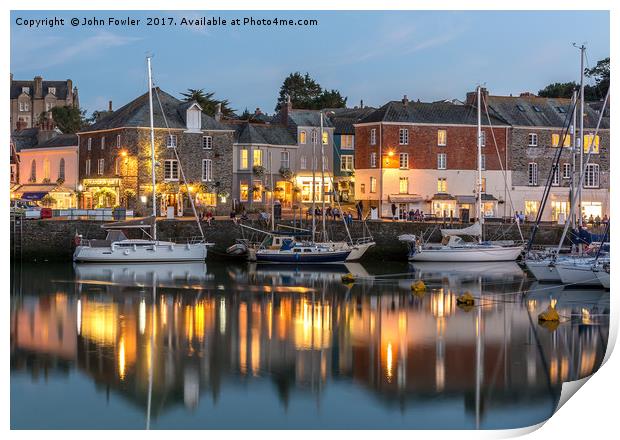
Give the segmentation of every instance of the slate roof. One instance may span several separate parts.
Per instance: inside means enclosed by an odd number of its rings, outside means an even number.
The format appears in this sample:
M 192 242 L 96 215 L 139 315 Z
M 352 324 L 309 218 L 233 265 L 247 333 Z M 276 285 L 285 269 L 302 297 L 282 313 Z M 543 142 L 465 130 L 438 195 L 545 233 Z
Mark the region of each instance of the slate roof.
M 547 98 L 529 95 L 516 97 L 508 96 L 491 96 L 486 97 L 489 108 L 495 115 L 504 119 L 514 126 L 549 127 L 562 127 L 566 126 L 566 121 L 570 116 L 570 99 L 560 98 Z M 584 123 L 585 127 L 590 128 L 595 128 L 598 120 L 598 113 L 589 105 L 585 106 Z M 600 128 L 609 128 L 609 120 L 604 117 Z
M 230 124 L 230 127 L 236 131 L 235 136 L 235 142 L 243 144 L 256 144 L 279 145 L 286 145 L 293 146 L 297 144 L 295 139 L 285 126 L 277 124 L 254 124 L 245 122 L 237 125 Z
M 150 127 L 149 104 L 149 100 L 148 91 L 142 95 L 88 127 L 82 132 L 87 132 L 125 127 Z M 154 124 L 155 128 L 166 128 L 166 123 L 164 117 L 165 115 L 169 128 L 186 129 L 186 110 L 193 103 L 180 100 L 160 89 L 156 87 L 153 90 L 153 102 Z M 206 114 L 202 112 L 202 130 L 227 130 L 225 126 Z M 157 95 L 160 97 L 158 102 Z M 162 107 L 164 111 L 162 114 Z
M 54 137 L 40 144 L 34 146 L 34 148 L 44 148 L 59 147 L 74 146 L 78 146 L 78 136 L 75 134 L 61 134 Z
M 391 101 L 359 121 L 359 123 L 392 122 L 412 123 L 477 125 L 477 111 L 475 106 L 469 105 L 458 105 L 443 102 L 427 103 L 409 101 L 406 105 L 401 101 Z M 491 115 L 491 123 L 495 126 L 503 126 L 508 125 L 506 121 L 498 118 Z M 482 125 L 488 125 L 488 118 L 483 113 Z
M 55 87 L 56 89 L 54 96 L 58 99 L 66 100 L 68 91 L 67 82 L 65 81 L 42 81 L 42 96 L 45 97 L 48 93 L 49 87 Z M 22 92 L 22 87 L 30 87 L 30 91 L 29 95 L 33 97 L 34 91 L 34 80 L 12 80 L 10 88 L 10 99 L 16 99 Z
M 320 111 L 318 110 L 292 109 L 288 115 L 289 122 L 297 126 L 301 126 L 320 127 Z M 324 127 L 330 127 L 334 126 L 330 122 L 328 117 L 324 117 L 323 124 Z
M 328 111 L 333 111 L 336 115 L 330 116 L 330 120 L 334 127 L 334 134 L 354 134 L 355 132 L 353 124 L 359 121 L 374 112 L 377 109 L 370 107 L 365 107 L 363 108 L 353 108 L 331 109 Z
M 22 149 L 31 148 L 38 143 L 38 128 L 30 128 L 21 130 L 17 131 L 14 131 L 11 135 L 15 148 L 17 152 L 21 151 Z

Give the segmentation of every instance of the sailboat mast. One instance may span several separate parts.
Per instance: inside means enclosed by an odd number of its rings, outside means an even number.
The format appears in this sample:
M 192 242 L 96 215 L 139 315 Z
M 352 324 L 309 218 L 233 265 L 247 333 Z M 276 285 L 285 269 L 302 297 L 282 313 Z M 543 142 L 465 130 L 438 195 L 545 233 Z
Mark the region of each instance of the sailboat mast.
M 324 128 L 323 127 L 323 112 L 321 109 L 320 114 L 320 131 L 321 153 L 321 192 L 320 190 L 322 201 L 322 240 L 327 241 L 326 227 L 325 208 L 325 155 L 323 137 Z
M 149 106 L 150 128 L 151 156 L 152 187 L 152 214 L 155 219 L 157 215 L 156 202 L 156 195 L 155 154 L 154 124 L 153 111 L 152 80 L 151 59 L 150 55 L 147 59 L 148 80 L 149 94 Z M 157 240 L 156 222 L 153 220 L 152 235 L 153 240 Z
M 481 120 L 481 88 L 479 85 L 477 88 L 477 158 L 478 180 L 477 188 L 478 204 L 478 217 L 481 227 L 484 222 L 483 208 L 482 195 L 482 154 L 481 145 L 482 141 Z
M 312 145 L 312 193 L 311 191 L 312 199 L 312 211 L 311 215 L 312 219 L 312 241 L 315 242 L 316 224 L 316 218 L 315 214 L 316 210 L 316 157 L 316 128 L 313 128 Z
M 580 151 L 580 175 L 583 174 L 583 162 L 584 140 L 584 106 L 585 102 L 584 95 L 584 67 L 585 45 L 583 44 L 579 47 L 580 51 L 580 119 L 579 123 L 580 139 L 579 145 Z M 578 203 L 579 211 L 576 213 L 579 217 L 579 225 L 583 227 L 582 201 L 581 188 L 578 188 Z
M 573 201 L 575 192 L 576 172 L 576 167 L 577 159 L 576 161 L 577 151 L 576 129 L 577 123 L 577 112 L 573 111 L 572 126 L 570 131 L 572 138 L 572 161 L 571 170 L 570 189 L 569 193 L 570 195 L 569 200 Z M 574 90 L 571 102 L 572 107 L 576 109 L 577 101 L 577 92 L 578 91 Z M 574 225 L 578 224 L 577 223 L 574 215 L 567 219 Z

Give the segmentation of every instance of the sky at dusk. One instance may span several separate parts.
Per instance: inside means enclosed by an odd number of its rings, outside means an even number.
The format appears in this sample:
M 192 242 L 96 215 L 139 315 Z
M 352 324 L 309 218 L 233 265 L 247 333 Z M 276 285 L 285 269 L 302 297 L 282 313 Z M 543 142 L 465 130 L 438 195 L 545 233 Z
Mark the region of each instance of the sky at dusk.
M 594 66 L 597 60 L 610 56 L 609 12 L 557 11 L 427 11 L 348 12 L 344 11 L 238 12 L 156 12 L 146 11 L 29 12 L 11 11 L 11 71 L 16 79 L 31 79 L 37 75 L 56 80 L 72 79 L 79 90 L 81 107 L 89 112 L 106 109 L 110 99 L 116 109 L 146 91 L 145 55 L 152 52 L 155 81 L 162 89 L 176 96 L 190 87 L 215 92 L 217 98 L 228 99 L 238 112 L 258 107 L 269 113 L 273 112 L 281 83 L 291 71 L 309 72 L 324 88 L 340 90 L 352 107 L 362 99 L 366 105 L 378 106 L 407 94 L 410 99 L 428 101 L 450 98 L 461 99 L 478 84 L 484 84 L 492 94 L 517 94 L 524 91 L 536 92 L 550 82 L 579 80 L 579 52 L 571 43 L 587 42 L 587 65 Z M 171 17 L 175 19 L 219 16 L 228 20 L 245 17 L 318 19 L 319 25 L 310 27 L 232 26 L 199 28 L 178 26 L 100 27 L 73 27 L 67 23 L 72 17 L 126 18 Z M 31 28 L 16 25 L 16 18 L 40 18 L 65 17 L 66 26 Z

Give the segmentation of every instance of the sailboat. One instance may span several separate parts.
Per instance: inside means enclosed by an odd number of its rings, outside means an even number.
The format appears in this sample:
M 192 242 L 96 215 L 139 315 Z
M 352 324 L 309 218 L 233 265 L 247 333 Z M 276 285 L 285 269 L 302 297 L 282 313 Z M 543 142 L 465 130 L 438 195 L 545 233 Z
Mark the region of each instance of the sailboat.
M 400 241 L 406 242 L 409 247 L 409 261 L 460 262 L 514 261 L 518 258 L 523 250 L 523 246 L 507 245 L 491 242 L 482 241 L 483 230 L 482 226 L 484 222 L 482 199 L 482 156 L 481 149 L 482 145 L 481 116 L 481 87 L 477 86 L 477 114 L 478 118 L 477 131 L 478 180 L 476 188 L 478 202 L 477 207 L 479 221 L 468 227 L 460 229 L 441 229 L 442 239 L 441 244 L 423 244 L 419 238 L 412 234 L 405 234 L 398 237 Z M 478 241 L 468 242 L 463 240 L 462 236 L 473 237 Z
M 129 262 L 169 262 L 204 261 L 207 256 L 207 247 L 213 244 L 204 242 L 204 237 L 199 221 L 198 226 L 201 233 L 201 238 L 192 239 L 184 243 L 177 243 L 169 241 L 162 241 L 157 239 L 156 215 L 156 191 L 154 127 L 153 116 L 153 90 L 151 64 L 151 58 L 147 57 L 149 97 L 151 155 L 152 171 L 152 201 L 153 209 L 152 216 L 145 218 L 106 224 L 102 226 L 107 232 L 106 240 L 84 240 L 81 236 L 77 236 L 77 244 L 73 256 L 74 262 L 112 262 L 116 263 Z M 146 239 L 128 239 L 122 230 L 136 228 L 141 230 L 150 238 Z

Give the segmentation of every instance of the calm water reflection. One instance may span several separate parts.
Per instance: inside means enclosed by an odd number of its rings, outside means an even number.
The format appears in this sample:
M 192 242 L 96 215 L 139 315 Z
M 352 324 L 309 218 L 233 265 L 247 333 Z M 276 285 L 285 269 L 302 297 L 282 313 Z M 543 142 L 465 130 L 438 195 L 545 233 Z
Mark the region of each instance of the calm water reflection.
M 11 306 L 11 423 L 13 428 L 506 428 L 528 426 L 550 417 L 556 405 L 563 381 L 577 379 L 595 372 L 604 356 L 608 333 L 609 293 L 596 290 L 571 290 L 534 284 L 516 264 L 464 265 L 407 264 L 391 263 L 312 268 L 302 267 L 269 267 L 210 263 L 154 266 L 72 265 L 41 264 L 13 266 Z M 567 319 L 558 328 L 543 328 L 535 318 L 552 300 L 558 300 L 557 309 Z M 466 291 L 485 298 L 482 306 L 465 309 L 456 306 L 455 297 Z M 339 278 L 349 270 L 361 277 L 354 286 L 344 286 Z M 411 280 L 420 278 L 429 286 L 425 293 L 411 294 Z

